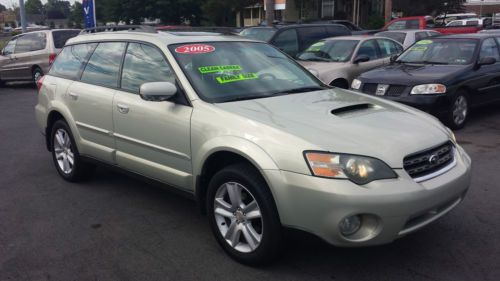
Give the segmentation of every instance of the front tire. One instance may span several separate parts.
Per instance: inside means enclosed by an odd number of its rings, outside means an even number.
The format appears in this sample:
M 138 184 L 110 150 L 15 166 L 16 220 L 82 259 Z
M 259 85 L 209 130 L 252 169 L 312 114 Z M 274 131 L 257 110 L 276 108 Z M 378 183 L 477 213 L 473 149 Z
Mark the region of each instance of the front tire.
M 469 99 L 467 93 L 464 91 L 460 90 L 452 100 L 452 101 L 448 115 L 447 122 L 450 128 L 455 130 L 462 129 L 465 125 L 468 119 L 469 111 L 470 107 L 469 106 Z
M 207 195 L 207 212 L 212 231 L 221 247 L 234 259 L 244 264 L 253 265 L 260 265 L 269 263 L 275 260 L 281 252 L 283 240 L 282 229 L 277 210 L 271 193 L 266 183 L 260 174 L 252 165 L 241 163 L 226 167 L 214 175 L 209 184 Z
M 36 85 L 39 79 L 44 75 L 43 70 L 39 67 L 35 67 L 32 72 L 32 79 L 34 84 Z
M 51 136 L 51 150 L 54 163 L 57 170 L 63 179 L 72 182 L 76 182 L 84 180 L 90 177 L 96 166 L 83 162 L 75 144 L 76 144 L 68 124 L 62 120 L 57 120 L 52 127 Z

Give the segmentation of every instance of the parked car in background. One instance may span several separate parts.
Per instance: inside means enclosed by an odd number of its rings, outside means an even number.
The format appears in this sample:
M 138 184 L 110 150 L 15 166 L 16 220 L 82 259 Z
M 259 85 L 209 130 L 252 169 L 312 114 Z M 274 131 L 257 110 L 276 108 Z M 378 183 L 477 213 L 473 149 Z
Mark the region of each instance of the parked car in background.
M 491 26 L 492 22 L 492 18 L 468 18 L 470 19 L 455 20 L 450 22 L 446 25 L 447 27 L 458 26 L 480 26 L 482 27 Z
M 48 72 L 50 66 L 68 39 L 77 36 L 81 30 L 73 29 L 55 29 L 53 30 L 45 30 L 25 33 L 14 37 L 6 44 L 0 55 L 0 84 L 9 81 L 31 81 L 35 82 Z
M 456 13 L 450 14 L 446 13 L 448 14 L 442 14 L 437 16 L 434 20 L 437 26 L 438 25 L 442 26 L 452 21 L 457 20 L 472 18 L 476 18 L 479 16 L 475 13 Z
M 390 57 L 396 55 L 403 53 L 403 47 L 397 41 L 387 38 L 379 37 L 357 36 L 331 38 L 322 40 L 312 45 L 297 57 L 298 62 L 315 74 L 326 84 L 341 88 L 348 89 L 353 79 L 357 77 L 362 73 L 367 71 L 384 65 L 390 63 Z
M 499 48 L 500 36 L 489 34 L 464 34 L 443 36 L 420 41 L 406 51 L 396 60 L 391 65 L 370 71 L 363 74 L 352 82 L 352 88 L 366 94 L 379 96 L 391 100 L 401 102 L 433 114 L 441 119 L 454 129 L 460 129 L 465 125 L 471 107 L 489 103 L 500 100 L 500 57 Z
M 346 26 L 352 33 L 352 35 L 368 35 L 373 34 L 381 30 L 366 30 L 362 28 L 347 20 L 321 20 L 319 21 L 314 21 L 310 23 L 315 24 L 322 24 L 326 23 L 333 24 L 338 24 Z
M 415 16 L 413 17 L 406 17 L 395 19 L 388 23 L 383 29 L 383 31 L 390 30 L 419 29 L 430 29 L 434 30 L 443 34 L 457 34 L 472 33 L 476 33 L 484 28 L 481 26 L 462 26 L 440 27 L 436 27 L 433 17 L 429 16 Z
M 415 43 L 419 41 L 429 37 L 434 37 L 442 34 L 438 32 L 433 30 L 420 30 L 405 30 L 383 31 L 375 34 L 375 36 L 378 36 L 390 38 L 402 44 L 404 49 L 406 49 Z
M 253 27 L 244 29 L 240 34 L 242 36 L 253 39 L 267 42 L 277 47 L 292 57 L 296 57 L 298 53 L 302 52 L 314 43 L 322 39 L 331 37 L 351 35 L 351 31 L 345 26 L 337 24 L 296 24 L 294 25 L 281 25 L 270 27 Z

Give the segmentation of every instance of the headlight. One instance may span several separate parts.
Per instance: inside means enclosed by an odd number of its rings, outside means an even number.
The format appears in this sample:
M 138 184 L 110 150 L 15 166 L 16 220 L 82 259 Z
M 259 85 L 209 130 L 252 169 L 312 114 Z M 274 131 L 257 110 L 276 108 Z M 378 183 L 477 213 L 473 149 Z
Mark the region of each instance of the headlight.
M 434 94 L 442 94 L 446 93 L 446 86 L 445 86 L 441 84 L 426 84 L 422 85 L 414 86 L 411 92 L 412 95 Z
M 305 157 L 313 175 L 320 177 L 343 179 L 348 179 L 359 185 L 363 185 L 376 180 L 397 178 L 396 173 L 386 164 L 380 160 L 374 158 L 362 156 L 343 154 L 338 154 L 322 152 L 306 152 Z
M 450 137 L 455 144 L 457 143 L 455 135 L 452 130 L 447 127 L 446 128 L 446 129 Z
M 354 79 L 351 84 L 351 88 L 355 90 L 359 90 L 361 86 L 362 82 L 360 80 L 356 79 Z

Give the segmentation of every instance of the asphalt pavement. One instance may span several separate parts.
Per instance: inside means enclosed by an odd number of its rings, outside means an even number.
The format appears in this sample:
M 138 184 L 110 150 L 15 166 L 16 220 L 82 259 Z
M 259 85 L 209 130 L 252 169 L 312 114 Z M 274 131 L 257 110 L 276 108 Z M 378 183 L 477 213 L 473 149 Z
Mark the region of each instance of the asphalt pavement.
M 471 189 L 463 203 L 440 220 L 417 232 L 388 245 L 366 248 L 346 249 L 330 246 L 312 236 L 290 232 L 286 242 L 287 248 L 282 259 L 270 266 L 254 268 L 238 264 L 225 255 L 212 236 L 206 218 L 199 213 L 195 203 L 176 194 L 105 168 L 99 168 L 95 176 L 88 182 L 76 184 L 66 182 L 58 176 L 35 121 L 34 109 L 37 99 L 36 89 L 28 85 L 16 85 L 0 89 L 0 280 L 226 280 L 234 281 L 245 280 L 331 280 L 362 281 L 387 280 L 404 281 L 408 280 L 461 281 L 500 280 L 500 104 L 495 104 L 473 111 L 470 122 L 464 130 L 457 132 L 457 138 L 473 159 L 473 177 Z

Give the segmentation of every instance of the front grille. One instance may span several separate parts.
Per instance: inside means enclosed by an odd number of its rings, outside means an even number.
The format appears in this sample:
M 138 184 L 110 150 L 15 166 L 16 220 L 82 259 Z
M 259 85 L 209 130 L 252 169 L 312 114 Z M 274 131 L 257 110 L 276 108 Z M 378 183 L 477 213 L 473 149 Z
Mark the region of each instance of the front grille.
M 450 142 L 445 143 L 445 144 L 420 152 L 410 155 L 404 158 L 404 168 L 409 175 L 413 178 L 421 178 L 434 173 L 446 167 L 453 162 L 454 158 L 454 145 Z
M 406 86 L 400 85 L 390 85 L 385 94 L 387 96 L 399 96 L 403 94 L 406 89 Z M 363 89 L 362 92 L 366 94 L 375 95 L 379 84 L 373 83 L 367 83 L 363 85 Z
M 396 85 L 391 85 L 387 91 L 386 94 L 388 96 L 401 96 L 405 90 L 406 88 L 406 86 Z
M 378 84 L 370 83 L 366 83 L 368 84 L 364 84 L 362 92 L 367 94 L 374 95 L 376 92 Z

